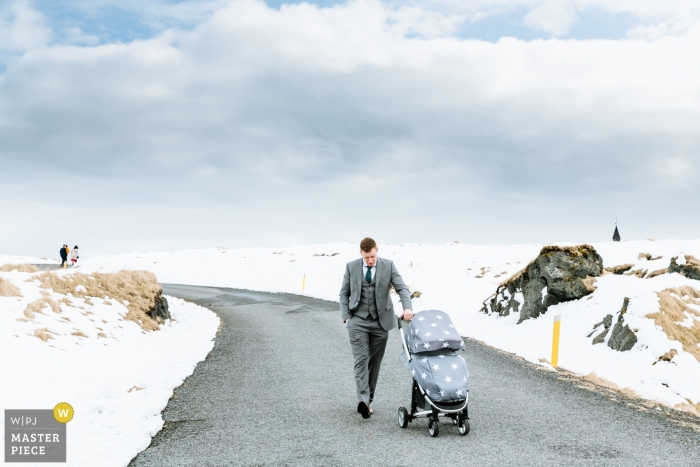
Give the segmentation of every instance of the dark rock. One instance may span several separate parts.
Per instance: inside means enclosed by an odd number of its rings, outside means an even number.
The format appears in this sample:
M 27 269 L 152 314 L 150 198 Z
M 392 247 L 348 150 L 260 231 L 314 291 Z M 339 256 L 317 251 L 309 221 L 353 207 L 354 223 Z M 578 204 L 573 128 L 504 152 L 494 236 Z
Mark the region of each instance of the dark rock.
M 541 251 L 538 257 L 524 269 L 500 285 L 495 294 L 486 301 L 481 311 L 488 314 L 497 313 L 502 316 L 506 316 L 512 311 L 519 311 L 520 315 L 519 323 L 526 319 L 535 318 L 544 313 L 550 306 L 563 302 L 578 299 L 593 292 L 593 281 L 603 273 L 603 260 L 591 245 L 580 245 L 572 247 L 546 246 Z M 515 296 L 522 294 L 522 308 L 520 301 L 515 300 Z
M 602 325 L 604 326 L 604 330 L 597 336 L 593 340 L 593 345 L 603 343 L 607 335 L 612 324 L 613 314 L 608 314 L 601 322 L 594 325 L 593 331 L 586 337 L 589 337 L 594 334 L 597 328 Z
M 678 265 L 676 261 L 677 257 L 672 258 L 668 269 L 670 273 L 678 273 L 688 278 L 696 280 L 700 280 L 700 261 L 699 261 L 691 255 L 685 255 L 686 264 L 682 265 Z
M 624 324 L 624 315 L 626 314 L 629 303 L 629 298 L 625 298 L 616 323 L 612 330 L 608 345 L 612 349 L 620 351 L 628 351 L 637 343 L 637 335 L 630 329 L 628 325 Z
M 169 311 L 169 306 L 166 298 L 159 293 L 155 299 L 154 307 L 148 312 L 148 315 L 155 320 L 161 322 L 171 318 Z
M 607 314 L 603 321 L 603 324 L 605 328 L 605 329 L 609 329 L 611 327 L 612 323 L 613 315 L 611 314 Z
M 593 345 L 601 343 L 603 343 L 605 338 L 607 335 L 609 331 L 609 329 L 604 329 L 604 331 L 593 339 L 592 344 L 593 342 Z
M 610 339 L 608 342 L 608 346 L 614 350 L 623 351 L 628 351 L 636 344 L 637 338 L 635 334 L 627 325 L 623 325 L 622 322 L 617 322 L 613 328 Z

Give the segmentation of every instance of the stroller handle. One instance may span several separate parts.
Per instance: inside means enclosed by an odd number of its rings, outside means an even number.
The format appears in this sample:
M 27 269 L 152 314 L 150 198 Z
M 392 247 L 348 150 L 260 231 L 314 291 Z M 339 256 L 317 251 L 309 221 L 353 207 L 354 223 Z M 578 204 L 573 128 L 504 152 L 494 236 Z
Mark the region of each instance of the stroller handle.
M 398 326 L 401 334 L 401 338 L 404 350 L 406 353 L 409 363 L 412 359 L 412 358 L 407 346 L 406 342 L 406 338 L 403 327 L 402 326 L 402 318 L 397 316 Z

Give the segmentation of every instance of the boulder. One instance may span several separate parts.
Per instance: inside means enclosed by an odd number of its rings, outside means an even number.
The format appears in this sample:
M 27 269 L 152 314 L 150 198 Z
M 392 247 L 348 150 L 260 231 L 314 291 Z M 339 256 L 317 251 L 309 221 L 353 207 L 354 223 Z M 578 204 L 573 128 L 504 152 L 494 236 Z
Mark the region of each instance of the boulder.
M 628 351 L 637 343 L 637 336 L 624 322 L 624 316 L 629 305 L 629 298 L 625 298 L 616 323 L 612 330 L 608 344 L 609 347 L 615 350 L 622 351 Z
M 511 311 L 520 313 L 519 323 L 527 319 L 536 318 L 547 311 L 548 307 L 563 302 L 578 299 L 594 291 L 593 283 L 603 272 L 603 260 L 591 245 L 583 245 L 569 247 L 549 246 L 542 248 L 538 257 L 525 268 L 498 286 L 496 293 L 485 301 L 481 311 L 488 314 L 495 313 L 506 317 Z
M 613 318 L 612 314 L 608 314 L 601 322 L 594 325 L 593 331 L 587 336 L 589 337 L 594 334 L 596 330 L 600 325 L 604 325 L 604 330 L 597 336 L 592 341 L 593 345 L 603 343 L 609 331 L 612 324 L 612 320 Z
M 156 295 L 153 308 L 147 313 L 150 317 L 159 322 L 161 322 L 171 318 L 169 311 L 169 306 L 166 298 L 162 296 L 162 291 Z

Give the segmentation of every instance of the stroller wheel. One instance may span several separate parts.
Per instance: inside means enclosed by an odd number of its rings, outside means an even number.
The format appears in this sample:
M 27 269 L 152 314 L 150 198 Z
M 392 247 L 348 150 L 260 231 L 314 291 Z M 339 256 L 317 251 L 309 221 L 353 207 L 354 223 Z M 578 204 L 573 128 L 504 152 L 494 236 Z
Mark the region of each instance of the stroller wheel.
M 470 431 L 470 425 L 468 420 L 461 417 L 459 417 L 458 422 L 458 431 L 460 435 L 467 435 Z
M 436 420 L 430 420 L 429 423 L 428 427 L 429 433 L 431 437 L 437 437 L 439 434 L 439 422 Z
M 398 410 L 398 423 L 401 428 L 406 428 L 408 425 L 409 420 L 409 416 L 407 411 L 405 407 L 400 407 Z

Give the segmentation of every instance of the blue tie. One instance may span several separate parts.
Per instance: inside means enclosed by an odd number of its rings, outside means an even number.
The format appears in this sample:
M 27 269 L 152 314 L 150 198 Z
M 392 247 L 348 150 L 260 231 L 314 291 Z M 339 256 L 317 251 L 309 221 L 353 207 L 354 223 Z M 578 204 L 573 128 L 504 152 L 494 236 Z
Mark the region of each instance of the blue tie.
M 371 267 L 368 266 L 367 268 L 367 272 L 366 273 L 365 278 L 368 283 L 371 283 L 372 279 L 371 271 Z

